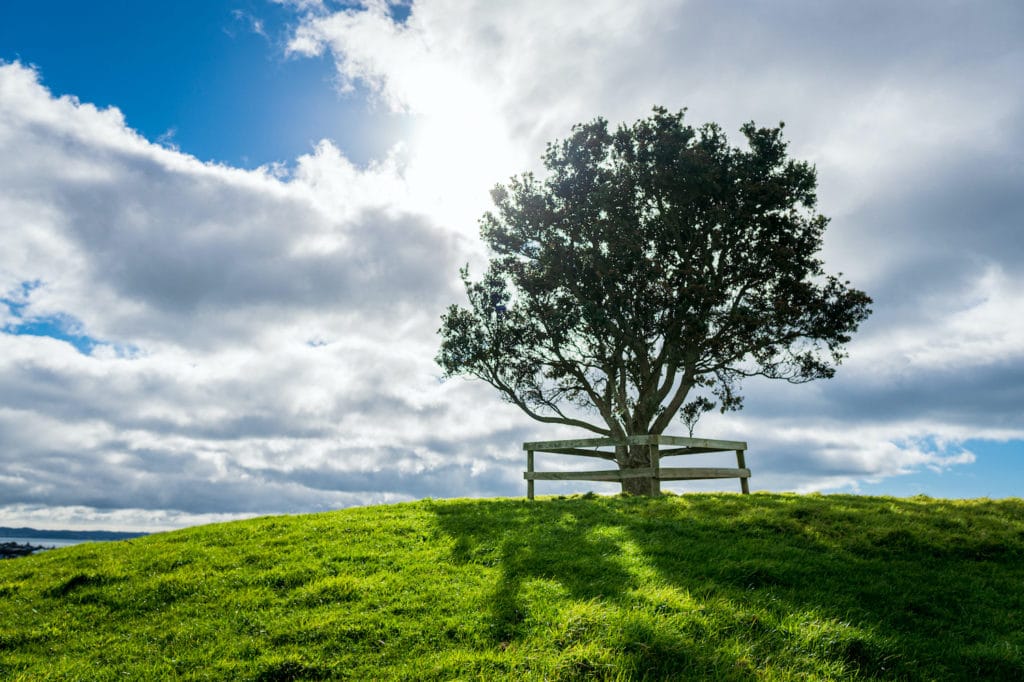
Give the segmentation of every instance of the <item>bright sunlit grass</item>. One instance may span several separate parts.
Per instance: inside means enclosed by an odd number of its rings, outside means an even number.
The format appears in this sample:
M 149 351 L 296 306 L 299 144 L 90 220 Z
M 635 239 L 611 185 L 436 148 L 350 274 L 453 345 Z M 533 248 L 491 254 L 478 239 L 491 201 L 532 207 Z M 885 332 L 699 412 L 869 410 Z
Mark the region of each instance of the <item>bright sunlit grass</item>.
M 258 680 L 337 679 L 1024 679 L 1024 502 L 721 494 L 674 497 L 432 501 L 204 526 L 125 542 L 82 545 L 0 563 L 0 679 L 191 679 Z

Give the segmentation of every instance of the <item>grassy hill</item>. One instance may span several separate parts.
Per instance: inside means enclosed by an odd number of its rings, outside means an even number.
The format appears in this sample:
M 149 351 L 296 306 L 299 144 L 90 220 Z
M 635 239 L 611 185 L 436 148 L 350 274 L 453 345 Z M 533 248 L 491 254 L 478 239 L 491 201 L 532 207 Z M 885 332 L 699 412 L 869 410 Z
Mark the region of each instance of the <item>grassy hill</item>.
M 651 499 L 578 497 L 566 499 L 432 501 L 204 526 L 121 542 L 81 545 L 0 563 L 0 679 L 200 679 L 247 680 L 340 679 L 724 679 L 1024 679 L 1024 502 L 816 496 L 718 494 Z

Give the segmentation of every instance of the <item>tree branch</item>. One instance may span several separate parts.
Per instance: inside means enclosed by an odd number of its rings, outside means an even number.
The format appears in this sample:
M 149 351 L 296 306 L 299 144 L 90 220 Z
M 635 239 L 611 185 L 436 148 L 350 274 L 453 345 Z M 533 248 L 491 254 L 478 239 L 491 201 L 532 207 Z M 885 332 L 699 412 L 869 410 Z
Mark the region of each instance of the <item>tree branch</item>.
M 539 414 L 529 407 L 527 403 L 515 393 L 513 389 L 496 377 L 474 374 L 479 378 L 485 381 L 506 395 L 510 401 L 535 420 L 544 423 L 557 423 L 582 428 L 606 436 L 613 436 L 611 429 L 600 427 L 578 419 L 567 417 L 556 407 L 546 404 L 550 408 L 555 410 L 560 416 L 552 417 Z
M 657 434 L 661 433 L 666 429 L 682 406 L 690 390 L 693 388 L 695 377 L 692 363 L 689 363 L 680 382 L 679 387 L 671 400 L 664 410 L 655 421 L 651 428 L 651 432 Z

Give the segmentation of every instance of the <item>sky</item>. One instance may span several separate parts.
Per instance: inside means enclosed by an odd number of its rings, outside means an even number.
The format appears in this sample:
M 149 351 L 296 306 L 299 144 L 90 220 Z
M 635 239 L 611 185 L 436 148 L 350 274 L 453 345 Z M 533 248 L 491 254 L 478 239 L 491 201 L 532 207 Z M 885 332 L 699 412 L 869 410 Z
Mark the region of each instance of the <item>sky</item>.
M 476 222 L 489 207 L 489 188 L 527 170 L 541 173 L 544 145 L 599 115 L 615 125 L 645 117 L 655 105 L 687 110 L 689 123 L 719 122 L 737 145 L 742 123 L 784 124 L 791 155 L 816 165 L 820 211 L 831 218 L 822 254 L 827 272 L 839 272 L 874 298 L 873 314 L 857 333 L 835 378 L 801 386 L 749 379 L 743 412 L 705 415 L 694 435 L 747 441 L 752 490 L 948 497 L 1019 497 L 1024 477 L 1024 196 L 1024 9 L 1019 2 L 667 0 L 496 3 L 484 0 L 343 3 L 311 0 L 48 1 L 0 4 L 0 525 L 150 531 L 268 514 L 299 513 L 425 498 L 524 495 L 522 442 L 586 435 L 532 421 L 480 382 L 444 378 L 435 362 L 441 313 L 464 298 L 457 272 L 466 263 L 478 274 L 487 260 Z M 542 482 L 537 494 L 616 490 L 612 484 Z M 735 490 L 735 480 L 666 484 L 669 490 Z M 569 463 L 538 455 L 538 469 L 564 469 Z M 719 454 L 685 463 L 728 467 Z

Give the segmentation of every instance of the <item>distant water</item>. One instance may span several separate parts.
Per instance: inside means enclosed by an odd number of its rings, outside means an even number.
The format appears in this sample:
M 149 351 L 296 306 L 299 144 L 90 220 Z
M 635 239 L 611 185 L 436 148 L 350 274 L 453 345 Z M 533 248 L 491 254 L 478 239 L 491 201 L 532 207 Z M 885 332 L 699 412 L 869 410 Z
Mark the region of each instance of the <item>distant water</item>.
M 30 538 L 20 537 L 0 536 L 0 543 L 6 543 L 13 542 L 22 545 L 28 544 L 34 546 L 41 546 L 47 548 L 57 548 L 71 546 L 87 542 L 93 542 L 97 540 L 81 539 L 34 537 Z

